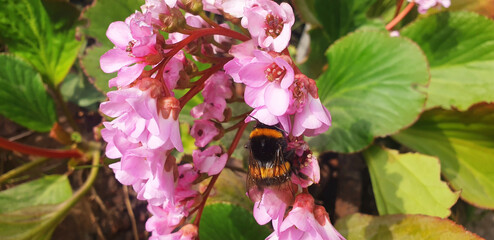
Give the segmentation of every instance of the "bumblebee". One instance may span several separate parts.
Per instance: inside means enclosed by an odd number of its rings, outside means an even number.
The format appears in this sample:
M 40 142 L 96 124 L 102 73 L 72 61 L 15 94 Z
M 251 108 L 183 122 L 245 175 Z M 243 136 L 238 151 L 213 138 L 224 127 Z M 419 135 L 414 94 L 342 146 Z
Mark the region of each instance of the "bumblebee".
M 250 134 L 248 148 L 250 150 L 249 167 L 247 178 L 247 190 L 251 199 L 258 199 L 259 196 L 252 196 L 255 195 L 262 195 L 262 190 L 267 187 L 278 186 L 284 185 L 285 183 L 289 184 L 292 171 L 292 164 L 291 159 L 293 155 L 293 151 L 287 151 L 287 136 L 283 130 L 276 126 L 271 126 L 258 122 Z

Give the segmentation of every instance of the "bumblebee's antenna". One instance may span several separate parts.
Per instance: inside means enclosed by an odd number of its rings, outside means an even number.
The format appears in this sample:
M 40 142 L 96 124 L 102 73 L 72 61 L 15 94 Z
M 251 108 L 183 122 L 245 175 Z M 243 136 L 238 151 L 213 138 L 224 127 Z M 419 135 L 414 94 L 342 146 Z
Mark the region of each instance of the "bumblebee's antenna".
M 280 131 L 286 133 L 284 134 L 288 135 L 288 132 L 281 128 L 275 125 L 271 126 L 271 125 L 267 125 L 269 126 L 273 127 Z M 258 123 L 264 124 L 264 123 L 261 122 L 260 120 L 253 116 L 249 114 L 247 115 L 253 119 L 255 119 Z M 264 125 L 266 125 L 268 124 L 266 124 Z

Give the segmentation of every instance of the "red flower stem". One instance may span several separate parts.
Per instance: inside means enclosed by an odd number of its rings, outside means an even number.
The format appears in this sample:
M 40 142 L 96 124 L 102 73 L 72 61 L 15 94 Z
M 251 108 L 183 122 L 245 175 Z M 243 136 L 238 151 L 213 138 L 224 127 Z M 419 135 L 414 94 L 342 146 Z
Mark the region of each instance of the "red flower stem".
M 165 55 L 170 58 L 175 55 L 175 54 L 186 46 L 191 42 L 201 37 L 209 35 L 221 35 L 231 37 L 242 41 L 246 41 L 250 39 L 250 38 L 238 32 L 228 29 L 221 27 L 217 28 L 212 28 L 198 29 L 193 31 L 190 36 L 179 42 L 175 44 L 177 45 L 169 52 Z
M 404 0 L 397 0 L 396 9 L 394 16 L 395 18 L 399 13 L 400 11 Z
M 201 37 L 209 35 L 221 35 L 231 37 L 242 41 L 246 41 L 250 39 L 250 38 L 242 34 L 232 30 L 221 27 L 217 28 L 213 28 L 199 29 L 193 31 L 190 36 L 179 42 L 172 45 L 174 46 L 169 52 L 165 53 L 164 59 L 155 67 L 148 72 L 152 75 L 157 70 L 165 67 L 172 57 L 185 47 L 190 43 L 195 40 Z
M 219 28 L 220 26 L 220 25 L 207 16 L 206 15 L 206 14 L 203 10 L 199 15 L 200 17 L 210 25 L 216 28 Z
M 2 148 L 26 154 L 51 158 L 80 158 L 84 155 L 80 151 L 75 149 L 67 150 L 57 150 L 47 149 L 35 147 L 30 146 L 14 142 L 11 142 L 5 139 L 0 137 L 0 148 Z
M 394 18 L 391 22 L 386 25 L 386 29 L 389 31 L 390 30 L 404 18 L 410 11 L 414 6 L 415 4 L 415 2 L 412 2 L 408 4 L 403 11 Z
M 228 132 L 238 128 L 241 127 L 245 120 L 243 119 L 241 120 L 232 126 L 225 129 L 225 132 Z
M 216 175 L 213 176 L 206 189 L 203 195 L 203 199 L 202 201 L 198 207 L 198 211 L 196 217 L 194 221 L 194 225 L 196 225 L 199 229 L 199 225 L 203 210 L 208 197 L 211 191 L 221 172 Z M 228 157 L 229 159 L 236 148 L 241 137 L 246 127 L 247 127 L 247 123 L 243 123 L 240 127 L 235 136 L 233 141 L 228 150 Z
M 186 94 L 179 99 L 180 103 L 180 107 L 183 108 L 187 102 L 191 99 L 197 94 L 204 88 L 204 82 L 212 75 L 216 72 L 220 70 L 231 58 L 226 58 L 226 59 L 218 64 L 215 65 L 208 69 L 200 79 L 195 82 L 195 86 L 189 90 Z

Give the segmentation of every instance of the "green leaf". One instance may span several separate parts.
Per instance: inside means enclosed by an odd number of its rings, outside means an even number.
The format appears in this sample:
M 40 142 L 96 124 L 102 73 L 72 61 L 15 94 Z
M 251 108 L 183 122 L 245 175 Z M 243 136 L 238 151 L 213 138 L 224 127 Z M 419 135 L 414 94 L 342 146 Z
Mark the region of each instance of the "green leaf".
M 53 101 L 45 90 L 43 83 L 39 74 L 28 64 L 15 57 L 7 55 L 0 55 L 0 114 L 1 114 L 19 124 L 36 131 L 45 132 L 50 130 L 56 120 L 55 106 Z
M 311 140 L 311 144 L 321 151 L 326 150 L 349 153 L 358 151 L 364 148 L 372 142 L 374 137 L 389 135 L 413 123 L 422 111 L 426 96 L 423 92 L 417 91 L 417 86 L 426 84 L 429 77 L 426 58 L 413 42 L 401 37 L 390 37 L 388 33 L 359 31 L 340 40 L 328 49 L 327 56 L 330 68 L 317 80 L 321 102 L 329 109 L 332 116 L 333 124 L 327 132 Z
M 104 93 L 117 89 L 115 88 L 117 87 L 109 88 L 108 83 L 109 80 L 117 76 L 117 72 L 111 73 L 105 73 L 101 70 L 99 62 L 100 57 L 106 52 L 111 49 L 111 47 L 105 46 L 99 46 L 97 47 L 93 47 L 86 49 L 86 54 L 82 57 L 81 66 L 84 72 L 95 87 L 99 90 Z
M 451 214 L 450 208 L 458 199 L 460 193 L 453 193 L 445 182 L 442 182 L 440 178 L 440 164 L 437 158 L 415 153 L 400 154 L 398 151 L 381 148 L 377 146 L 372 146 L 364 152 L 364 154 L 369 170 L 376 202 L 380 215 L 404 213 L 405 214 L 422 214 L 444 218 Z
M 303 63 L 299 65 L 300 70 L 310 78 L 316 78 L 322 73 L 325 66 L 327 66 L 327 60 L 324 54 L 328 47 L 330 43 L 330 41 L 328 36 L 319 26 L 309 31 L 308 33 L 310 37 L 310 51 L 307 58 Z
M 300 65 L 300 69 L 308 76 L 312 78 L 316 78 L 322 73 L 323 69 L 327 64 L 324 54 L 328 47 L 335 41 L 341 37 L 363 25 L 368 21 L 365 14 L 375 0 L 316 0 L 312 1 L 296 1 L 295 5 L 297 10 L 304 19 L 315 26 L 309 32 L 311 41 L 310 46 L 310 52 L 306 60 Z M 313 15 L 309 14 L 311 8 L 316 15 L 316 20 Z
M 52 220 L 51 214 L 57 210 L 57 205 L 70 198 L 72 194 L 70 183 L 65 175 L 50 175 L 39 179 L 19 185 L 13 188 L 0 192 L 0 238 L 5 240 L 9 239 L 49 239 L 56 225 L 48 228 L 41 228 L 42 224 Z
M 64 79 L 77 56 L 82 43 L 76 39 L 76 34 L 75 25 L 80 12 L 71 4 L 67 2 L 51 0 L 42 2 L 38 0 L 22 0 L 18 1 L 0 0 L 0 39 L 6 43 L 10 52 L 22 57 L 29 62 L 42 74 L 44 81 L 51 85 L 56 86 Z
M 494 67 L 494 21 L 483 16 L 469 12 L 443 12 L 419 20 L 409 25 L 401 31 L 402 36 L 408 37 L 420 45 L 429 60 L 431 71 L 431 81 L 427 91 L 429 96 L 426 107 L 431 108 L 438 106 L 448 109 L 454 107 L 464 111 L 476 103 L 485 101 L 490 102 L 494 101 Z
M 481 104 L 474 106 L 467 111 L 463 112 L 452 110 L 435 109 L 425 112 L 413 126 L 393 136 L 394 139 L 411 148 L 422 153 L 438 157 L 441 163 L 441 172 L 455 190 L 461 191 L 460 197 L 470 203 L 480 207 L 494 209 L 494 110 L 494 104 Z
M 83 17 L 88 19 L 89 23 L 88 27 L 83 30 L 88 35 L 95 38 L 100 43 L 104 45 L 110 47 L 106 50 L 108 50 L 114 46 L 106 36 L 106 32 L 108 27 L 112 22 L 117 21 L 125 21 L 125 19 L 137 10 L 139 10 L 139 7 L 144 4 L 144 0 L 96 0 L 90 8 L 83 12 Z
M 317 16 L 325 31 L 328 35 L 332 43 L 341 37 L 354 30 L 367 21 L 366 13 L 376 0 L 315 0 L 315 6 L 314 8 Z
M 483 239 L 478 236 L 466 230 L 460 225 L 455 224 L 453 221 L 436 217 L 417 215 L 389 215 L 377 217 L 369 215 L 357 213 L 341 219 L 335 224 L 335 228 L 348 240 L 375 239 L 402 239 L 413 240 L 436 239 L 442 239 L 447 240 L 451 239 L 460 240 L 478 240 Z
M 100 67 L 99 60 L 104 53 L 113 48 L 113 44 L 111 42 L 106 36 L 106 32 L 109 25 L 115 21 L 123 21 L 130 15 L 140 8 L 138 7 L 144 4 L 144 0 L 123 0 L 119 1 L 109 0 L 96 0 L 90 8 L 83 12 L 83 17 L 88 20 L 88 27 L 83 30 L 87 35 L 93 37 L 98 41 L 97 45 L 87 49 L 82 59 L 81 63 L 85 73 L 97 89 L 105 93 L 106 93 L 117 88 L 110 89 L 108 86 L 108 81 L 117 76 L 117 72 L 108 74 L 103 72 Z
M 258 225 L 251 213 L 243 208 L 235 205 L 223 203 L 217 203 L 215 204 L 207 205 L 204 209 L 201 221 L 201 227 L 199 233 L 200 239 L 208 240 L 227 239 L 247 239 L 251 240 L 258 239 L 265 239 L 271 232 L 267 227 Z
M 292 1 L 295 11 L 297 14 L 304 22 L 309 23 L 313 25 L 320 25 L 319 21 L 315 15 L 315 0 L 295 0 L 293 1 Z
M 13 212 L 27 207 L 43 205 L 58 204 L 71 197 L 72 193 L 71 187 L 66 175 L 49 175 L 39 179 L 25 183 L 9 189 L 0 192 L 0 214 L 4 214 L 8 212 Z
M 100 92 L 81 74 L 77 74 L 69 73 L 63 83 L 61 87 L 61 92 L 65 99 L 74 103 L 79 106 L 88 108 L 92 110 L 97 110 L 100 102 L 104 101 L 107 98 Z

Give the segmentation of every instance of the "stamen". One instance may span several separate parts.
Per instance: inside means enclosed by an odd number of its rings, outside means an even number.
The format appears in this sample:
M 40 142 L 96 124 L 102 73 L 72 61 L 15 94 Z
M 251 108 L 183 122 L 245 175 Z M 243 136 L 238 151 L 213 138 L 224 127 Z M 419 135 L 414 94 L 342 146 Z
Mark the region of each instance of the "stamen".
M 275 16 L 270 13 L 270 14 L 267 15 L 265 20 L 266 28 L 266 34 L 275 38 L 278 36 L 279 36 L 283 29 L 283 19 L 277 16 Z

